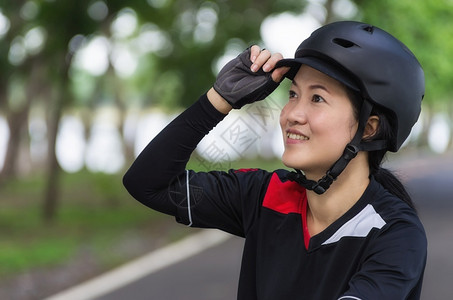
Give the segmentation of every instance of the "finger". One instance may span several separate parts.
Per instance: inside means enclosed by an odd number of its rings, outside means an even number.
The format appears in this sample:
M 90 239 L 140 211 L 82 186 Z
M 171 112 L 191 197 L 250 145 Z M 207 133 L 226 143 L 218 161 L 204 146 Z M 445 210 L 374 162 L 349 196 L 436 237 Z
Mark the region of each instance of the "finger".
M 279 60 L 283 59 L 283 58 L 282 54 L 278 53 L 273 53 L 269 59 L 267 59 L 267 60 L 263 66 L 263 71 L 268 72 L 274 69 L 276 64 Z
M 256 59 L 252 65 L 251 68 L 252 71 L 255 72 L 259 70 L 269 59 L 271 57 L 271 53 L 267 50 L 262 50 L 256 58 Z
M 273 71 L 271 76 L 274 82 L 281 82 L 283 78 L 283 77 L 290 69 L 290 67 L 282 67 L 278 68 Z
M 259 54 L 260 54 L 261 50 L 259 46 L 257 45 L 253 45 L 252 47 L 251 45 L 250 52 L 251 52 L 250 57 L 251 62 L 254 63 Z

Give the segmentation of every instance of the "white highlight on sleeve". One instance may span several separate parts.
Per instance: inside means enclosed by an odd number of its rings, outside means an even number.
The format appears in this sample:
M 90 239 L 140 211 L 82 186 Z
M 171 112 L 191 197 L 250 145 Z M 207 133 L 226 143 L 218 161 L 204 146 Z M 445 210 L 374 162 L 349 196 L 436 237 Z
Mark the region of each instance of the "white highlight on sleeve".
M 189 170 L 186 170 L 186 190 L 187 200 L 188 212 L 189 224 L 186 226 L 191 227 L 193 223 L 192 220 L 191 210 L 190 195 L 189 177 Z

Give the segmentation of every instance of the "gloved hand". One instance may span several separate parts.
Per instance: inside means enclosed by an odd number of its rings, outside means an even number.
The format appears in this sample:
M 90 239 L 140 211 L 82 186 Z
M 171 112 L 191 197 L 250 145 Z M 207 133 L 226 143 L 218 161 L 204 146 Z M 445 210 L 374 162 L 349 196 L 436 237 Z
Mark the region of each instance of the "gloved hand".
M 224 66 L 219 73 L 213 87 L 233 108 L 237 109 L 247 104 L 264 99 L 278 87 L 279 83 L 274 81 L 271 76 L 272 72 L 264 72 L 261 68 L 256 72 L 252 72 L 251 67 L 252 63 L 250 59 L 250 47 Z

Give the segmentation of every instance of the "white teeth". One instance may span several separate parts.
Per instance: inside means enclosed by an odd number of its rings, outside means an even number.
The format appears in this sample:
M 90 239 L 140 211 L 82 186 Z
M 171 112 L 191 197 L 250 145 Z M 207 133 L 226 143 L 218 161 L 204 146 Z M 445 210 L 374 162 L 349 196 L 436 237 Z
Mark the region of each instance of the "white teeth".
M 309 138 L 305 136 L 293 133 L 287 133 L 287 137 L 291 139 L 300 140 L 308 140 Z

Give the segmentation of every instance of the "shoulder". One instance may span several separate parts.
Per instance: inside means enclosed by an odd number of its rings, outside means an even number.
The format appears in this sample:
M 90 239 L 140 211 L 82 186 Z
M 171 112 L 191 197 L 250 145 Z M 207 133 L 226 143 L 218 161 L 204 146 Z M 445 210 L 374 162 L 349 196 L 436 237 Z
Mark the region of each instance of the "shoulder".
M 376 212 L 380 214 L 384 220 L 388 221 L 401 218 L 407 218 L 415 220 L 418 220 L 417 212 L 401 199 L 391 193 L 386 189 L 378 182 L 373 178 L 371 178 L 370 184 L 363 195 L 361 200 L 363 204 L 370 204 L 375 208 Z
M 392 194 L 376 181 L 371 181 L 375 186 L 374 191 L 373 198 L 371 203 L 377 212 L 381 215 L 384 220 L 388 223 L 400 222 L 411 223 L 416 226 L 423 228 L 423 226 L 418 216 L 416 211 L 412 208 L 405 202 L 403 200 Z
M 426 253 L 427 241 L 426 234 L 422 223 L 415 210 L 402 200 L 389 192 L 378 183 L 374 182 L 376 186 L 372 202 L 370 203 L 374 208 L 377 214 L 384 220 L 385 224 L 378 233 L 379 240 L 391 244 L 400 245 L 401 247 L 418 248 L 417 252 Z

